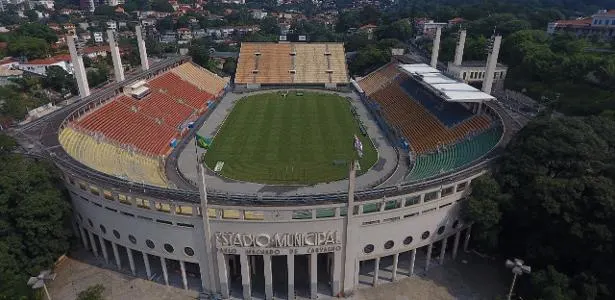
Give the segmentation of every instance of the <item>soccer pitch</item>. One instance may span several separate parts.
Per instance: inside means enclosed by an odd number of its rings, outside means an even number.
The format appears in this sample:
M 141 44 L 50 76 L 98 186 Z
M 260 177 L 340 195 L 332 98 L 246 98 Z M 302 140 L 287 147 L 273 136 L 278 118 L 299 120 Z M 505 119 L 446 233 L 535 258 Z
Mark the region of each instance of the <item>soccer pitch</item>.
M 321 182 L 328 182 L 347 178 L 349 163 L 358 157 L 353 145 L 355 133 L 363 143 L 363 158 L 360 159 L 361 173 L 372 167 L 377 160 L 377 153 L 367 136 L 363 136 L 351 111 L 351 106 L 345 98 L 332 94 L 305 92 L 299 97 L 295 91 L 290 91 L 285 99 L 280 93 L 268 93 L 249 96 L 238 101 L 213 140 L 212 144 L 204 156 L 206 165 L 213 170 L 219 160 L 225 162 L 220 175 L 237 180 L 273 184 L 313 184 Z

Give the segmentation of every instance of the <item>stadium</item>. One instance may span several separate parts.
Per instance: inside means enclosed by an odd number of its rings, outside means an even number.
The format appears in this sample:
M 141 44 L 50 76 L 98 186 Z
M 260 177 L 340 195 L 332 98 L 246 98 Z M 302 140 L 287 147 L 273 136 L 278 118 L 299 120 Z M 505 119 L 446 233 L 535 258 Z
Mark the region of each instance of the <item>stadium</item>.
M 242 43 L 235 79 L 223 78 L 192 63 L 190 57 L 178 57 L 159 62 L 19 129 L 32 142 L 31 153 L 52 160 L 60 169 L 73 203 L 75 233 L 93 254 L 119 270 L 158 282 L 225 298 L 262 299 L 290 299 L 350 296 L 356 289 L 378 285 L 428 271 L 433 266 L 455 259 L 459 251 L 468 247 L 471 227 L 460 218 L 460 204 L 466 198 L 472 180 L 484 173 L 510 137 L 511 129 L 493 97 L 461 82 L 451 79 L 427 64 L 388 63 L 362 78 L 349 78 L 342 43 Z

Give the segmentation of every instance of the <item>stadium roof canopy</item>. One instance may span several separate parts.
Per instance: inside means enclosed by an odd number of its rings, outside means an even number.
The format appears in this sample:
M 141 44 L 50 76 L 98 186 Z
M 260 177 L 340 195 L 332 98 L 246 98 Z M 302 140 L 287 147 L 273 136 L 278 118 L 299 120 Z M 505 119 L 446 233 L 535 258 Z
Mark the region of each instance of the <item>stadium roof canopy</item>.
M 401 64 L 400 69 L 412 77 L 412 78 L 432 91 L 444 100 L 454 102 L 481 102 L 493 100 L 496 98 L 475 88 L 467 84 L 448 77 L 443 74 L 436 69 L 426 64 Z

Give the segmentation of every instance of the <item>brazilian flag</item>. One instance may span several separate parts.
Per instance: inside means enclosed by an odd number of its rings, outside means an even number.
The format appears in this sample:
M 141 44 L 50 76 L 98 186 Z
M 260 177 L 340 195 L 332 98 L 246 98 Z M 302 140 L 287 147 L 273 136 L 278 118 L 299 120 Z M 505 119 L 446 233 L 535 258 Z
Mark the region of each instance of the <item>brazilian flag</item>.
M 208 149 L 211 143 L 212 142 L 208 139 L 198 134 L 195 135 L 196 145 L 199 147 L 204 149 Z

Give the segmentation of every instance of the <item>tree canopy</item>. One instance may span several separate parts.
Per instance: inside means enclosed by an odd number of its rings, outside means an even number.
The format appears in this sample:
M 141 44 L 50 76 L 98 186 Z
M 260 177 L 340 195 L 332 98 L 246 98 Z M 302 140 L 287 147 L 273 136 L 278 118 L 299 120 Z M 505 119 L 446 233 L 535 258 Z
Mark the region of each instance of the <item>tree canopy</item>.
M 567 117 L 553 118 L 545 116 L 530 123 L 512 140 L 497 167 L 492 179 L 482 179 L 474 182 L 470 200 L 466 202 L 464 210 L 466 217 L 475 222 L 482 232 L 478 234 L 476 241 L 481 248 L 524 259 L 537 270 L 544 270 L 533 275 L 533 284 L 525 290 L 538 299 L 611 299 L 615 289 L 614 272 L 611 266 L 615 264 L 613 231 L 615 225 L 615 137 L 612 133 L 615 128 L 615 120 L 605 117 Z
M 70 204 L 61 187 L 57 171 L 47 162 L 29 159 L 11 152 L 17 147 L 16 143 L 9 137 L 0 134 L 0 164 L 3 168 L 0 177 L 0 299 L 18 299 L 22 297 L 31 295 L 32 291 L 26 284 L 27 279 L 44 269 L 50 268 L 58 257 L 66 252 L 69 247 L 70 229 Z

